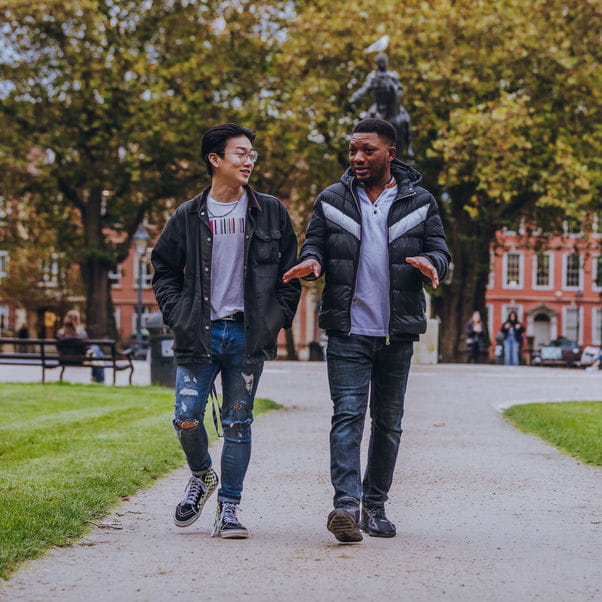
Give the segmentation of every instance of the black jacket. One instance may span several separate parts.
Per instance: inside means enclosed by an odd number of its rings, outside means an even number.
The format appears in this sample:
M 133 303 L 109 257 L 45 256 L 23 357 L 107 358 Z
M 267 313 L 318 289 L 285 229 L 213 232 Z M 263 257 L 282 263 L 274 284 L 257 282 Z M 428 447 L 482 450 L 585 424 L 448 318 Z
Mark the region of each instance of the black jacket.
M 151 257 L 154 268 L 153 289 L 165 323 L 172 329 L 175 337 L 174 353 L 177 364 L 191 364 L 211 361 L 211 313 L 210 309 L 212 234 L 207 214 L 206 201 L 209 189 L 203 193 L 179 206 L 167 223 L 154 248 Z M 286 284 L 282 283 L 282 274 L 296 263 L 297 241 L 287 210 L 279 200 L 272 196 L 261 194 L 246 186 L 248 202 L 244 252 L 244 312 L 246 355 L 251 364 L 275 358 L 277 338 L 280 329 L 291 326 L 300 296 L 300 283 L 296 281 Z
M 424 282 L 430 281 L 404 260 L 408 257 L 421 255 L 429 258 L 437 270 L 440 281 L 446 276 L 450 258 L 436 201 L 428 191 L 416 185 L 422 177 L 414 168 L 395 159 L 390 166 L 398 185 L 398 196 L 391 206 L 388 217 L 390 294 L 389 334 L 395 336 L 417 335 L 426 332 Z M 325 189 L 317 198 L 301 252 L 301 261 L 313 257 L 319 262 L 325 275 L 325 283 L 319 317 L 319 325 L 328 331 L 349 333 L 351 326 L 351 305 L 355 287 L 362 233 L 360 208 L 356 190 L 357 182 L 349 168 L 337 183 Z

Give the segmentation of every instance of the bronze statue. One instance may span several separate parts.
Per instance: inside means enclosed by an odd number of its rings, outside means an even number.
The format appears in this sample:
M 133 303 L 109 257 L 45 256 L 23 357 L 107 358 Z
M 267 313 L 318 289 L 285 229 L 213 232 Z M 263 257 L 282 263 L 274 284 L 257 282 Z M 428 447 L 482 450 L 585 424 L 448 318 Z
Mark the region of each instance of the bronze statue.
M 410 159 L 414 155 L 411 145 L 411 131 L 409 114 L 400 101 L 403 91 L 398 74 L 387 69 L 388 61 L 386 54 L 381 52 L 375 58 L 377 69 L 370 73 L 361 87 L 353 93 L 349 103 L 354 104 L 365 95 L 370 92 L 374 93 L 375 103 L 368 109 L 368 116 L 383 119 L 391 123 L 397 131 L 397 153 L 399 158 L 405 152 Z

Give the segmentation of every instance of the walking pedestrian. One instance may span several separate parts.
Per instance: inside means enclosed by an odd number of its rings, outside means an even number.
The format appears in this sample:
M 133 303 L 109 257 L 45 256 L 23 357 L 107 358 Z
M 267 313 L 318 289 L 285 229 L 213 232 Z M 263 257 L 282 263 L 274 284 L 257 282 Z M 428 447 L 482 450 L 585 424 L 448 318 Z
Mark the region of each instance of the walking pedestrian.
M 291 326 L 300 295 L 299 283 L 283 283 L 282 276 L 296 261 L 297 239 L 286 208 L 277 198 L 255 191 L 247 184 L 259 154 L 253 149 L 254 131 L 236 124 L 226 123 L 209 129 L 202 139 L 201 153 L 211 178 L 211 185 L 199 195 L 180 206 L 169 219 L 152 252 L 154 270 L 153 287 L 164 321 L 173 331 L 175 340 L 176 380 L 174 426 L 191 472 L 183 498 L 175 510 L 175 524 L 180 527 L 189 526 L 197 520 L 206 501 L 218 486 L 218 476 L 213 467 L 203 420 L 208 397 L 217 374 L 221 372 L 223 395 L 221 418 L 224 436 L 221 458 L 221 480 L 213 535 L 228 538 L 246 538 L 249 532 L 239 521 L 237 514 L 251 452 L 251 428 L 254 399 L 264 362 L 276 357 L 279 330 Z
M 430 282 L 435 289 L 447 271 L 450 259 L 436 202 L 428 191 L 418 186 L 421 176 L 414 168 L 396 159 L 396 131 L 388 122 L 373 117 L 359 122 L 354 128 L 349 147 L 349 166 L 339 182 L 323 190 L 316 200 L 300 256 L 300 263 L 285 274 L 284 282 L 301 277 L 313 279 L 326 274 L 319 321 L 328 334 L 327 367 L 333 412 L 330 436 L 331 478 L 334 489 L 334 508 L 327 518 L 327 527 L 341 543 L 362 541 L 361 529 L 374 537 L 394 537 L 397 528 L 386 516 L 384 507 L 392 481 L 399 445 L 406 387 L 414 343 L 426 329 L 424 282 Z M 371 431 L 367 463 L 362 482 L 360 463 L 360 448 L 368 399 L 370 403 Z

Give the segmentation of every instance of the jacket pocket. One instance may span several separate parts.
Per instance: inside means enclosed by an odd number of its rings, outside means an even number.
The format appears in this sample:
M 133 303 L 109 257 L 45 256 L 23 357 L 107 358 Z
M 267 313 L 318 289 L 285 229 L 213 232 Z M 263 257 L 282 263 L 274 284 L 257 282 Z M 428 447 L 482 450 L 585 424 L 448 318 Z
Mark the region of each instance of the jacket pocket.
M 279 230 L 266 230 L 256 229 L 254 233 L 255 241 L 254 247 L 256 263 L 278 263 L 280 258 L 280 240 L 282 235 Z

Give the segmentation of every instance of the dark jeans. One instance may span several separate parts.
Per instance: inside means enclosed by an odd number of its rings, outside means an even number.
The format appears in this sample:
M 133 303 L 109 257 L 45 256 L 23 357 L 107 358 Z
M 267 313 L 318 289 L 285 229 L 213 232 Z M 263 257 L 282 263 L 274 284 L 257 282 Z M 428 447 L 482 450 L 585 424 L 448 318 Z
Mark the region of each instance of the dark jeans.
M 221 371 L 223 395 L 222 406 L 222 425 L 224 433 L 224 441 L 221 458 L 221 486 L 218 492 L 218 499 L 233 502 L 240 501 L 243 483 L 251 456 L 251 427 L 255 394 L 264 363 L 250 364 L 246 361 L 244 345 L 244 323 L 218 320 L 211 323 L 212 351 L 211 363 L 177 366 L 176 377 L 176 393 L 174 425 L 191 471 L 198 475 L 209 469 L 212 463 L 208 448 L 208 438 L 203 422 L 208 396 L 217 373 Z M 193 428 L 181 428 L 177 422 L 197 422 Z
M 330 391 L 334 407 L 330 437 L 331 465 L 331 479 L 335 490 L 334 505 L 357 504 L 362 500 L 368 503 L 383 504 L 387 499 L 393 476 L 402 431 L 401 424 L 404 408 L 404 400 L 413 349 L 413 342 L 391 341 L 390 345 L 385 345 L 385 338 L 359 335 L 330 335 L 328 341 L 327 356 Z M 369 395 L 370 401 L 371 432 L 366 469 L 362 483 L 360 464 L 360 449 Z

